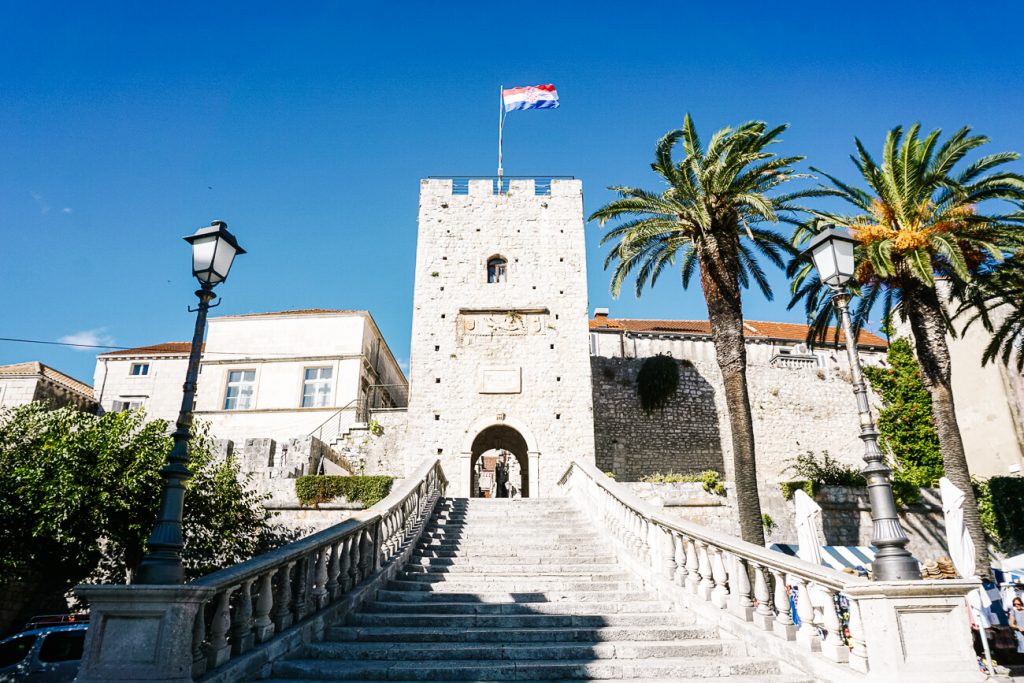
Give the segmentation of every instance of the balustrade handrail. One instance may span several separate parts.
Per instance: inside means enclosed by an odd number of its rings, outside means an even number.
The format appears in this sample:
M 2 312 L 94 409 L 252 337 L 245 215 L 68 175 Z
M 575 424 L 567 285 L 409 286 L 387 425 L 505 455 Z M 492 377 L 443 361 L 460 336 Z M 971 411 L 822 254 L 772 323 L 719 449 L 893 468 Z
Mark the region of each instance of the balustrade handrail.
M 718 532 L 693 522 L 671 518 L 617 482 L 609 478 L 595 466 L 586 462 L 573 461 L 559 483 L 566 481 L 574 466 L 586 474 L 593 482 L 614 497 L 621 503 L 641 514 L 659 526 L 676 531 L 785 573 L 797 575 L 821 585 L 834 589 L 842 589 L 850 585 L 859 585 L 872 583 L 868 579 L 818 565 L 748 542 L 736 537 Z
M 203 601 L 196 616 L 192 635 L 193 679 L 224 665 L 233 657 L 241 655 L 344 598 L 355 589 L 393 565 L 392 561 L 406 551 L 429 515 L 434 503 L 444 492 L 447 482 L 438 459 L 424 462 L 391 493 L 371 508 L 354 514 L 352 518 L 242 563 L 213 572 L 187 584 L 193 589 L 210 589 L 210 598 Z

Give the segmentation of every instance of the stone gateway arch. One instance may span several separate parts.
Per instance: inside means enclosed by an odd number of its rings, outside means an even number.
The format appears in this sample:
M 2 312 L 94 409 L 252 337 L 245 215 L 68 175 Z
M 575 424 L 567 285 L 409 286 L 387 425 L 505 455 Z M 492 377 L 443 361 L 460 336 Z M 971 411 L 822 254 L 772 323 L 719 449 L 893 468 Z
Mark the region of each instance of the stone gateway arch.
M 491 179 L 454 183 L 452 179 L 426 179 L 421 182 L 411 355 L 407 472 L 425 457 L 440 457 L 451 482 L 451 493 L 469 497 L 474 489 L 474 461 L 487 450 L 502 449 L 515 459 L 524 483 L 522 496 L 548 497 L 572 458 L 594 460 L 594 441 L 582 187 L 578 179 L 513 180 L 502 194 Z

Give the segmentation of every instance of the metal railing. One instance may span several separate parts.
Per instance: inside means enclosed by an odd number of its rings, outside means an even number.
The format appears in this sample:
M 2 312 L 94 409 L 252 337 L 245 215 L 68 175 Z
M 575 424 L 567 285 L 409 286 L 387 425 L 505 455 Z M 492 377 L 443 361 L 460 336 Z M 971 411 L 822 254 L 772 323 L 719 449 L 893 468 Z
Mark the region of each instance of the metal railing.
M 502 176 L 499 180 L 498 176 L 429 176 L 428 179 L 435 180 L 452 180 L 452 195 L 465 195 L 469 194 L 470 181 L 491 181 L 491 194 L 508 194 L 513 181 L 532 181 L 534 185 L 533 191 L 536 196 L 551 196 L 551 185 L 553 180 L 572 180 L 575 176 L 557 175 L 549 176 Z
M 330 444 L 342 433 L 358 422 L 366 421 L 360 413 L 360 409 L 363 403 L 360 399 L 354 399 L 334 413 L 307 435 L 316 439 L 325 444 Z
M 212 595 L 199 608 L 191 635 L 192 677 L 197 678 L 264 643 L 287 632 L 289 628 L 343 599 L 361 585 L 372 580 L 414 542 L 448 483 L 437 459 L 425 463 L 409 478 L 401 489 L 392 493 L 372 508 L 351 519 L 243 563 L 209 574 L 190 583 L 191 587 L 213 589 Z
M 373 410 L 404 408 L 408 406 L 409 396 L 408 384 L 378 384 L 367 387 L 362 397 L 361 413 L 365 421 Z
M 876 582 L 797 559 L 691 523 L 668 517 L 587 462 L 573 462 L 558 483 L 564 492 L 582 499 L 584 507 L 591 510 L 596 523 L 604 525 L 620 546 L 624 555 L 673 586 L 718 609 L 727 610 L 739 619 L 785 641 L 794 640 L 801 651 L 823 657 L 853 674 L 870 671 L 869 653 L 878 651 L 878 642 L 871 638 L 897 637 L 877 628 L 866 634 L 862 617 L 862 600 L 896 599 L 940 596 L 955 605 L 976 581 L 907 581 L 896 583 Z M 795 587 L 795 616 L 787 586 Z M 839 604 L 848 605 L 848 618 L 839 613 Z

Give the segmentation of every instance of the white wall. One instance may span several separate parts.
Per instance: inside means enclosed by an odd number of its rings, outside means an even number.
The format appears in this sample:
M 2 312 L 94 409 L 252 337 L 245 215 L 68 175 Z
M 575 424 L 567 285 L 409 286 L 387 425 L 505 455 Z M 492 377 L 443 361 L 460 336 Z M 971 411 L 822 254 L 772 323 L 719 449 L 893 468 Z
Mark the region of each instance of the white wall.
M 115 401 L 141 401 L 150 419 L 165 419 L 172 424 L 176 421 L 181 405 L 183 386 L 187 369 L 187 356 L 121 355 L 101 356 L 97 358 L 93 384 L 95 393 L 103 411 L 110 412 Z M 148 375 L 134 376 L 130 374 L 131 366 L 137 363 L 148 363 L 150 367 Z
M 0 407 L 9 407 L 27 404 L 33 401 L 37 384 L 40 379 L 27 377 L 7 378 L 0 377 Z

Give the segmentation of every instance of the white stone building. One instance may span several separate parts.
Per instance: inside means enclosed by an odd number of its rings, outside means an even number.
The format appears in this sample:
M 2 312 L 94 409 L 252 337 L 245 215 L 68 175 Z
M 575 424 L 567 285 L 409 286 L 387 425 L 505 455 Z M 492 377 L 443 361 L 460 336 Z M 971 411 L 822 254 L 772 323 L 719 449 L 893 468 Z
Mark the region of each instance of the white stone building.
M 610 318 L 608 309 L 596 309 L 594 317 L 589 321 L 591 356 L 641 358 L 664 353 L 680 360 L 715 362 L 715 351 L 711 336 L 710 323 L 706 320 L 655 320 Z M 747 346 L 747 364 L 789 368 L 821 368 L 848 367 L 845 347 L 835 348 L 831 345 L 809 346 L 806 342 L 808 326 L 800 324 L 746 320 L 744 324 L 744 339 Z M 883 364 L 888 345 L 884 339 L 867 331 L 861 331 L 857 341 L 862 363 Z M 828 340 L 833 338 L 835 331 L 829 327 Z M 845 337 L 841 336 L 840 341 L 845 344 Z
M 587 346 L 587 298 L 582 186 L 578 179 L 512 180 L 506 193 L 499 193 L 493 180 L 472 180 L 457 188 L 451 179 L 421 180 L 410 373 L 413 388 L 409 408 L 407 468 L 426 456 L 441 456 L 454 495 L 470 495 L 475 461 L 485 453 L 502 449 L 514 455 L 523 477 L 522 491 L 525 496 L 547 496 L 572 458 L 594 459 L 590 369 Z
M 36 401 L 45 401 L 56 407 L 62 407 L 68 405 L 90 412 L 96 410 L 96 402 L 93 396 L 92 387 L 40 362 L 32 361 L 8 365 L 0 366 L 0 407 L 12 407 Z
M 150 419 L 162 419 L 174 424 L 181 406 L 183 382 L 185 378 L 190 342 L 168 342 L 148 346 L 110 352 L 98 356 L 94 377 L 96 397 L 102 412 L 117 412 L 128 409 L 143 408 Z

